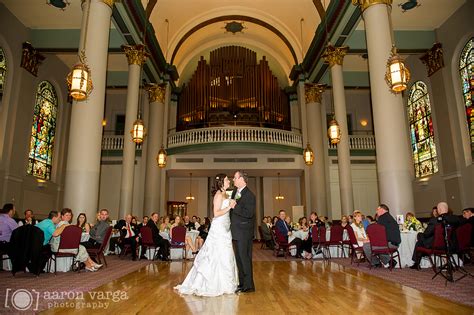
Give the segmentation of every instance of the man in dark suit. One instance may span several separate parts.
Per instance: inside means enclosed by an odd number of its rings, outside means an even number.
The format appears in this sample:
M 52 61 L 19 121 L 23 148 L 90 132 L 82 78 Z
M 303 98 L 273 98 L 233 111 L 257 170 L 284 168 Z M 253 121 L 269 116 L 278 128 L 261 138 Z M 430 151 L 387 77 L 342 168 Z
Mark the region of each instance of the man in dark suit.
M 239 285 L 236 292 L 255 292 L 255 287 L 253 277 L 252 254 L 252 249 L 255 225 L 255 214 L 256 200 L 255 195 L 251 192 L 247 186 L 248 180 L 248 174 L 240 170 L 235 172 L 233 180 L 236 188 L 232 195 L 231 208 L 231 229 L 235 253 L 239 276 Z
M 159 230 L 157 226 L 159 218 L 159 215 L 156 213 L 152 213 L 151 216 L 151 220 L 148 221 L 147 226 L 151 229 L 152 233 L 153 241 L 155 245 L 155 246 L 159 247 L 158 254 L 158 258 L 162 260 L 163 261 L 168 261 L 169 259 L 170 250 L 170 246 L 169 242 L 162 237 L 159 232 Z
M 274 249 L 274 247 L 272 233 L 268 225 L 267 217 L 264 217 L 260 226 L 260 228 L 262 232 L 262 236 L 263 240 L 268 248 L 273 249 Z
M 463 219 L 461 220 L 461 224 L 471 224 L 473 228 L 472 227 L 471 240 L 471 247 L 474 247 L 474 208 L 467 208 L 463 209 Z
M 276 224 L 275 228 L 281 235 L 285 236 L 285 237 L 288 242 L 288 236 L 292 235 L 292 231 L 291 228 L 285 220 L 286 218 L 286 211 L 284 210 L 280 210 L 279 213 L 279 219 Z M 302 240 L 299 238 L 295 238 L 288 244 L 291 245 L 295 245 L 297 249 L 297 252 L 296 257 L 302 257 Z
M 447 202 L 440 202 L 437 206 L 438 217 L 433 217 L 429 220 L 428 225 L 425 231 L 417 235 L 417 240 L 412 258 L 415 263 L 409 268 L 415 269 L 419 269 L 419 265 L 422 257 L 421 253 L 416 251 L 416 247 L 431 248 L 434 240 L 435 226 L 439 224 L 443 224 L 445 223 L 455 228 L 461 223 L 459 217 L 448 213 L 449 208 Z
M 149 222 L 149 218 L 148 216 L 144 216 L 143 219 L 142 223 L 138 224 L 137 227 L 138 231 L 140 231 L 142 227 L 147 226 L 148 222 Z
M 122 246 L 125 244 L 130 244 L 132 252 L 132 260 L 137 260 L 137 248 L 138 236 L 139 232 L 136 225 L 131 223 L 132 219 L 132 215 L 128 213 L 125 217 L 125 220 L 121 220 L 116 224 L 114 228 L 120 231 L 120 241 Z

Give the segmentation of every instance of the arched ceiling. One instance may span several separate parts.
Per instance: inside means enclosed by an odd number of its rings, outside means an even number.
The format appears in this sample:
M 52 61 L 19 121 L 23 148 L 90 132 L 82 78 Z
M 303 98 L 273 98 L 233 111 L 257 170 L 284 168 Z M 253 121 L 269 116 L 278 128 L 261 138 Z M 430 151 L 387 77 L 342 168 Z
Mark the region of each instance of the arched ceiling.
M 202 55 L 207 61 L 210 51 L 219 47 L 230 45 L 239 45 L 255 51 L 260 59 L 264 55 L 269 61 L 270 67 L 283 86 L 289 86 L 288 77 L 292 67 L 296 64 L 301 62 L 314 36 L 315 31 L 320 22 L 320 17 L 312 0 L 244 0 L 235 5 L 236 1 L 224 0 L 181 0 L 178 6 L 174 0 L 159 0 L 156 5 L 150 17 L 150 21 L 153 25 L 157 39 L 168 62 L 176 66 L 180 75 L 179 86 L 189 79 L 197 65 L 197 61 Z M 242 22 L 245 29 L 241 32 L 234 34 L 225 30 L 225 24 L 233 21 Z M 148 0 L 142 0 L 142 5 L 146 6 Z

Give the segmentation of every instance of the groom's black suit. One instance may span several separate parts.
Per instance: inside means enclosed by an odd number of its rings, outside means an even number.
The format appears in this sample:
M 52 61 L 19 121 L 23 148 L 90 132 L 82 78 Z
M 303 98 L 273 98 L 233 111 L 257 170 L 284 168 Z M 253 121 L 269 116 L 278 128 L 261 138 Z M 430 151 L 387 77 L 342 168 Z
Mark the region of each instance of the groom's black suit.
M 239 275 L 239 284 L 243 291 L 255 289 L 253 278 L 252 257 L 252 247 L 254 235 L 255 223 L 255 217 L 256 199 L 254 194 L 245 186 L 240 193 L 240 199 L 237 200 L 237 204 L 231 211 L 231 230 L 234 243 L 234 248 Z M 235 199 L 238 190 L 235 190 L 232 195 L 232 199 Z

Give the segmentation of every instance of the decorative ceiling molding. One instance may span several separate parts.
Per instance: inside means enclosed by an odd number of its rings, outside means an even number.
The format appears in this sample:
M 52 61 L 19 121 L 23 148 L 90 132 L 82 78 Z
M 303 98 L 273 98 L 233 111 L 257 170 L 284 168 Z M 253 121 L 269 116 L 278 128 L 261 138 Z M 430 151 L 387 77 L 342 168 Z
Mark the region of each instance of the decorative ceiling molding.
M 279 37 L 283 41 L 290 51 L 293 57 L 295 65 L 299 63 L 294 49 L 289 41 L 277 28 L 270 24 L 266 22 L 256 18 L 248 16 L 242 15 L 224 15 L 207 20 L 200 23 L 189 30 L 179 41 L 175 48 L 174 48 L 170 62 L 170 64 L 174 64 L 174 60 L 180 48 L 186 40 L 196 32 L 201 29 L 208 25 L 225 21 L 243 21 L 256 24 L 265 28 L 269 30 Z

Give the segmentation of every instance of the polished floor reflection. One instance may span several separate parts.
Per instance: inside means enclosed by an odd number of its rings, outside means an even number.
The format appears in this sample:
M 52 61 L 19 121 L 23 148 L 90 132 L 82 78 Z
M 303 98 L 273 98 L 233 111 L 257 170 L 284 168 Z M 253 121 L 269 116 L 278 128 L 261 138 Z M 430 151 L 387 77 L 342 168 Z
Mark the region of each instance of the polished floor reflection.
M 105 300 L 110 303 L 106 307 L 91 309 L 92 303 L 97 302 L 98 295 L 85 295 L 83 302 L 89 302 L 73 308 L 69 305 L 47 311 L 46 313 L 57 314 L 81 313 L 108 314 L 116 313 L 123 314 L 252 314 L 299 314 L 306 313 L 351 314 L 356 312 L 364 314 L 474 314 L 474 309 L 395 283 L 381 279 L 335 263 L 318 261 L 260 261 L 254 262 L 254 272 L 257 292 L 248 294 L 228 295 L 215 298 L 204 298 L 192 296 L 181 296 L 173 291 L 173 286 L 182 281 L 192 265 L 192 261 L 164 263 L 153 263 L 135 272 L 111 282 L 92 291 L 98 293 L 119 292 L 128 299 Z

